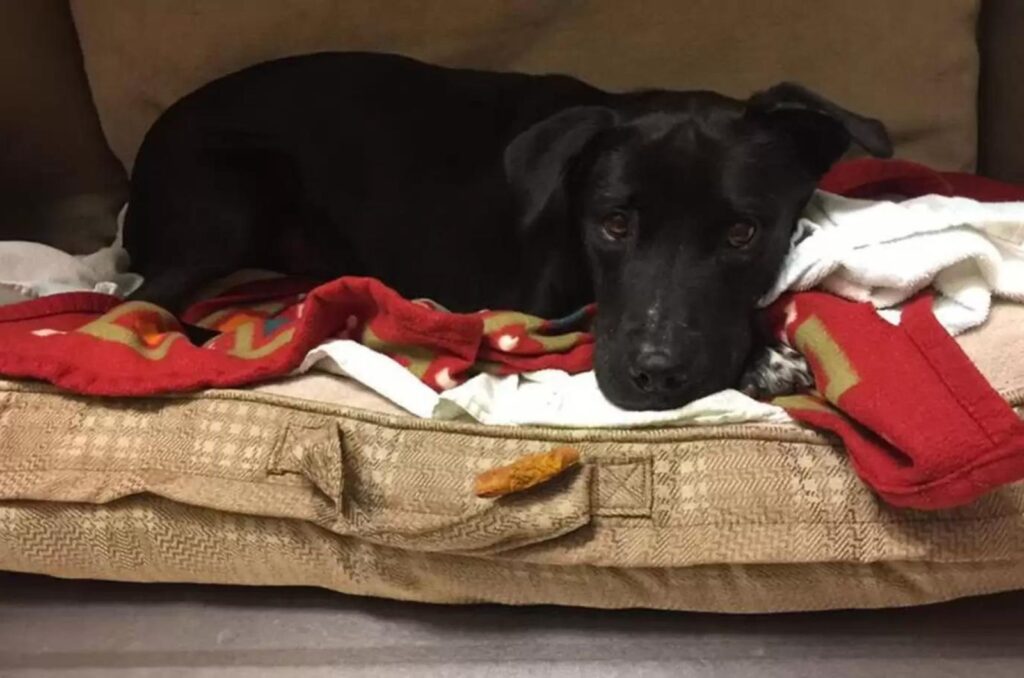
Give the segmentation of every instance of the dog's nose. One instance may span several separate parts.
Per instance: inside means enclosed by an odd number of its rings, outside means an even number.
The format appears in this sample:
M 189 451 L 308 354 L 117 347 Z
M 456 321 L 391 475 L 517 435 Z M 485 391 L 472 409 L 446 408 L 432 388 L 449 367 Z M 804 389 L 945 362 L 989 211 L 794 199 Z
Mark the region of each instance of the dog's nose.
M 630 375 L 634 383 L 640 390 L 651 393 L 676 391 L 686 383 L 687 379 L 684 366 L 677 361 L 673 360 L 668 352 L 655 349 L 644 349 L 637 355 L 630 370 Z

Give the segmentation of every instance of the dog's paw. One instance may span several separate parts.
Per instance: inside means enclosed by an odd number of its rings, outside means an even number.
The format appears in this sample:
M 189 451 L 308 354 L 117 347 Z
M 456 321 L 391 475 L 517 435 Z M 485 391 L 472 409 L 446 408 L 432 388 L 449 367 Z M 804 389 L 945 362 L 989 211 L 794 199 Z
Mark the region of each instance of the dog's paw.
M 800 353 L 791 347 L 781 343 L 761 348 L 752 358 L 740 380 L 739 390 L 752 398 L 764 400 L 783 395 L 787 395 L 808 390 L 814 387 L 814 377 L 806 360 Z

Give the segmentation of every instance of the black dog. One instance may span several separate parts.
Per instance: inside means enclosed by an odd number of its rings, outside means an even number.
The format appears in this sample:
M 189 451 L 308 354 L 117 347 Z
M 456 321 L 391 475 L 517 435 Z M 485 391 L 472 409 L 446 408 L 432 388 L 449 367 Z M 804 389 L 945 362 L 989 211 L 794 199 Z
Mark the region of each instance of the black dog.
M 603 393 L 614 403 L 630 409 L 670 408 L 736 383 L 755 346 L 751 312 L 782 264 L 795 222 L 823 173 L 848 150 L 851 140 L 878 157 L 892 154 L 888 136 L 880 122 L 854 114 L 796 85 L 782 84 L 742 101 L 709 92 L 646 91 L 618 94 L 604 92 L 572 78 L 447 69 L 392 55 L 316 54 L 260 64 L 208 84 L 170 107 L 146 135 L 134 168 L 124 239 L 135 269 L 147 279 L 135 297 L 177 310 L 199 285 L 240 268 L 259 267 L 325 279 L 346 275 L 375 276 L 409 297 L 429 297 L 458 312 L 501 307 L 555 318 L 597 299 L 595 370 Z

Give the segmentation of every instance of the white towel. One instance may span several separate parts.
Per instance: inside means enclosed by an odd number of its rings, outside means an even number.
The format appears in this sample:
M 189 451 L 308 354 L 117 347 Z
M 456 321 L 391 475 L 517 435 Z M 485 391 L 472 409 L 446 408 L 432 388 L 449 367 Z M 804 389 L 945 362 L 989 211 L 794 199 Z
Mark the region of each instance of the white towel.
M 347 377 L 355 380 L 414 415 L 425 418 L 431 418 L 439 400 L 439 395 L 407 369 L 389 357 L 355 341 L 338 339 L 326 342 L 309 352 L 294 373 L 300 374 L 313 369 Z
M 1024 203 L 983 203 L 968 199 L 930 195 L 901 202 L 856 200 L 818 191 L 810 203 L 795 232 L 794 243 L 773 290 L 761 301 L 766 306 L 785 292 L 820 288 L 846 298 L 874 304 L 889 321 L 898 322 L 900 303 L 931 284 L 938 293 L 934 308 L 937 319 L 954 336 L 983 323 L 987 319 L 993 295 L 1024 303 Z
M 433 411 L 434 418 L 445 419 L 471 418 L 481 423 L 496 425 L 538 425 L 564 427 L 625 427 L 707 425 L 756 422 L 783 423 L 792 421 L 783 408 L 754 400 L 736 390 L 724 390 L 688 404 L 683 407 L 665 411 L 628 411 L 616 407 L 601 394 L 593 371 L 572 375 L 556 369 L 504 377 L 479 375 L 462 385 L 441 394 Z
M 121 231 L 122 217 L 119 217 L 117 234 L 112 244 L 89 255 L 74 256 L 55 248 L 40 243 L 17 241 L 0 241 L 0 304 L 14 303 L 58 293 L 77 291 L 92 291 L 124 297 L 139 287 L 142 277 L 127 272 L 129 263 L 128 256 L 122 245 Z
M 737 423 L 757 421 L 779 423 L 791 421 L 785 411 L 778 407 L 759 402 L 733 390 L 723 391 L 674 410 L 651 412 L 628 411 L 617 408 L 605 399 L 598 388 L 592 371 L 576 375 L 554 370 L 502 377 L 479 375 L 459 386 L 439 394 L 430 388 L 409 371 L 391 359 L 352 340 L 332 340 L 321 345 L 309 353 L 296 373 L 316 369 L 352 378 L 416 416 L 452 420 L 470 420 L 493 425 L 542 425 L 564 427 L 625 427 Z

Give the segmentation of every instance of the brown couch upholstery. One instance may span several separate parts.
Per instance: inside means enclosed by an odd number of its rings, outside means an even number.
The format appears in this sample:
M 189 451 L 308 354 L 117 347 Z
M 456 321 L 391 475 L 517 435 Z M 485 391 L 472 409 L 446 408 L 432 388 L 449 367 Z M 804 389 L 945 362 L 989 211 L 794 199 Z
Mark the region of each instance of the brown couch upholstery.
M 887 120 L 900 154 L 944 168 L 969 170 L 975 163 L 977 54 L 974 41 L 977 0 L 861 0 L 854 4 L 846 0 L 778 0 L 768 3 L 728 0 L 706 2 L 590 0 L 580 3 L 545 0 L 523 3 L 471 0 L 449 0 L 441 13 L 430 3 L 412 1 L 382 5 L 376 0 L 303 0 L 302 12 L 284 13 L 278 0 L 248 0 L 244 13 L 231 3 L 198 3 L 193 12 L 181 12 L 179 0 L 146 0 L 138 10 L 105 0 L 71 1 L 100 118 L 116 155 L 130 168 L 142 136 L 160 110 L 204 82 L 257 61 L 288 54 L 330 49 L 398 51 L 442 64 L 535 72 L 566 72 L 612 90 L 641 87 L 710 88 L 741 96 L 782 79 L 797 79 L 858 109 Z M 897 26 L 913 39 L 886 40 L 883 36 Z
M 982 4 L 981 19 L 979 25 L 979 45 L 981 57 L 979 140 L 979 168 L 982 173 L 1007 181 L 1024 182 L 1024 87 L 1020 86 L 1024 78 L 1024 13 L 1024 4 L 1016 0 L 985 0 Z
M 32 2 L 0 2 L 0 190 L 4 207 L 0 212 L 0 239 L 37 239 L 82 252 L 97 248 L 110 231 L 113 217 L 125 195 L 125 174 L 106 144 L 92 102 L 73 25 L 66 0 L 33 0 Z

